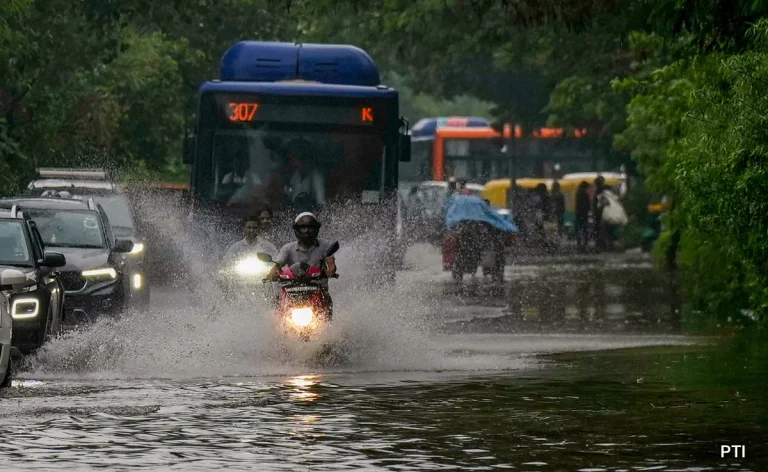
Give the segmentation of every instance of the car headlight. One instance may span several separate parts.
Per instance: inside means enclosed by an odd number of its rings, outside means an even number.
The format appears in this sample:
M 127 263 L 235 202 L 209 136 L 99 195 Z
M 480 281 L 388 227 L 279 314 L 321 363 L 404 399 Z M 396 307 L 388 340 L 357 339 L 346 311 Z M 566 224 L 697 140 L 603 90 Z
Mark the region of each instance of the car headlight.
M 291 311 L 291 319 L 294 324 L 299 327 L 305 327 L 309 325 L 312 321 L 314 317 L 314 314 L 312 309 L 308 307 L 303 308 L 296 308 Z
M 88 278 L 95 278 L 93 279 L 102 278 L 109 278 L 114 279 L 117 277 L 117 273 L 115 269 L 110 267 L 105 268 L 101 268 L 86 270 L 82 271 L 82 276 Z
M 13 319 L 20 319 L 31 318 L 37 316 L 39 311 L 39 300 L 32 298 L 19 298 L 12 302 L 11 314 Z
M 256 275 L 261 274 L 265 275 L 271 269 L 271 265 L 256 258 L 247 258 L 239 261 L 235 267 L 236 272 L 241 275 Z
M 143 243 L 139 242 L 135 242 L 133 248 L 130 253 L 131 254 L 138 254 L 142 252 L 143 252 L 145 247 Z

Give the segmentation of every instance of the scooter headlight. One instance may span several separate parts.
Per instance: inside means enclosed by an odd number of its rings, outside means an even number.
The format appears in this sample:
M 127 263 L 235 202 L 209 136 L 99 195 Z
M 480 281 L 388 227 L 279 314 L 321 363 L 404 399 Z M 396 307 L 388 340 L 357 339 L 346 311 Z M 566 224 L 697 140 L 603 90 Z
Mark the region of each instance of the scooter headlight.
M 308 307 L 303 308 L 296 308 L 291 311 L 291 319 L 294 324 L 299 327 L 305 327 L 309 325 L 312 321 L 314 317 L 314 314 L 312 309 Z
M 235 267 L 236 272 L 241 275 L 266 275 L 270 269 L 270 265 L 254 257 L 255 258 L 249 258 L 239 261 Z

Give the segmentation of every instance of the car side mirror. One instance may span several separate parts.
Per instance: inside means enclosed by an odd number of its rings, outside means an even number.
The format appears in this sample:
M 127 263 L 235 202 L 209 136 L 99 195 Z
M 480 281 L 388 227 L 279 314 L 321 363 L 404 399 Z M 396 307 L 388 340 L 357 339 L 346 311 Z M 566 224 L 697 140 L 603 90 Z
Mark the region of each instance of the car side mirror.
M 410 135 L 399 135 L 399 160 L 402 162 L 411 162 L 411 139 Z
M 66 263 L 66 259 L 64 255 L 60 253 L 52 252 L 46 252 L 43 259 L 40 265 L 44 267 L 51 268 L 63 267 Z
M 122 253 L 129 253 L 133 250 L 134 244 L 131 240 L 125 239 L 118 239 L 115 243 L 115 252 Z
M 339 245 L 338 241 L 335 241 L 330 247 L 326 253 L 326 257 L 329 257 L 333 255 L 334 253 L 338 251 L 340 246 Z
M 26 276 L 23 272 L 13 269 L 5 269 L 0 274 L 0 290 L 7 290 L 18 289 L 22 288 L 29 283 L 27 280 Z
M 257 252 L 257 257 L 260 261 L 268 263 L 274 263 L 273 259 L 270 254 L 261 252 Z
M 195 136 L 189 134 L 188 130 L 184 137 L 183 148 L 183 163 L 191 165 L 193 163 Z

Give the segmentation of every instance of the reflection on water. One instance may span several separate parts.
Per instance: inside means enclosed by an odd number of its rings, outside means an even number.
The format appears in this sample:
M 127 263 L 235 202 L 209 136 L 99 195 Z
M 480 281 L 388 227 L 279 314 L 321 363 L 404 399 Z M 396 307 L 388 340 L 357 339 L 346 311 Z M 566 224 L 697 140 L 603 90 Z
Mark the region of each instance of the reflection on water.
M 302 401 L 311 402 L 317 400 L 319 396 L 319 394 L 313 391 L 312 387 L 317 384 L 316 379 L 319 377 L 312 375 L 306 375 L 302 376 L 299 376 L 292 378 L 288 381 L 288 384 L 296 388 L 290 392 L 290 396 L 293 401 Z
M 40 362 L 75 362 L 84 346 L 97 352 L 119 340 L 129 340 L 106 377 L 86 361 L 77 369 L 26 372 L 13 388 L 0 392 L 0 470 L 89 470 L 93 469 L 184 470 L 662 470 L 765 470 L 761 447 L 768 443 L 765 420 L 768 343 L 754 343 L 735 350 L 696 345 L 681 333 L 677 290 L 644 267 L 565 267 L 541 268 L 512 267 L 507 272 L 508 283 L 498 288 L 479 279 L 457 286 L 416 273 L 404 280 L 409 289 L 383 295 L 338 290 L 339 325 L 347 342 L 352 339 L 350 363 L 330 369 L 303 363 L 276 364 L 260 354 L 270 339 L 250 312 L 214 323 L 186 308 L 165 313 L 166 319 L 141 318 L 67 340 Z M 427 337 L 412 328 L 424 308 L 432 309 L 424 319 L 460 333 Z M 756 454 L 743 460 L 719 459 L 720 444 L 743 444 Z M 126 375 L 123 369 L 153 359 L 150 377 Z M 413 293 L 434 304 L 422 306 Z M 622 351 L 630 345 L 656 346 Z M 586 349 L 614 350 L 571 354 Z M 172 334 L 187 335 L 179 343 Z
M 455 319 L 449 313 L 447 321 L 462 321 L 451 329 L 502 332 L 538 332 L 616 334 L 624 333 L 661 334 L 680 334 L 682 330 L 682 299 L 675 283 L 648 268 L 632 267 L 617 268 L 600 267 L 581 270 L 577 267 L 568 267 L 572 270 L 542 270 L 532 274 L 522 271 L 508 270 L 508 281 L 503 288 L 490 284 L 481 277 L 460 286 L 450 283 L 444 286 L 443 295 L 451 300 Z M 497 307 L 491 311 L 474 310 L 479 316 L 472 316 L 472 306 Z
M 0 470 L 82 470 L 120 467 L 147 470 L 349 470 L 764 470 L 762 447 L 768 442 L 764 414 L 768 401 L 764 393 L 767 351 L 753 346 L 739 350 L 693 346 L 561 355 L 552 370 L 457 377 L 392 380 L 382 376 L 363 381 L 359 374 L 332 374 L 194 382 L 150 381 L 122 384 L 91 382 L 88 388 L 70 383 L 47 382 L 30 389 L 22 386 L 0 394 L 0 420 L 3 424 Z M 743 444 L 755 454 L 744 459 L 719 459 L 719 444 Z

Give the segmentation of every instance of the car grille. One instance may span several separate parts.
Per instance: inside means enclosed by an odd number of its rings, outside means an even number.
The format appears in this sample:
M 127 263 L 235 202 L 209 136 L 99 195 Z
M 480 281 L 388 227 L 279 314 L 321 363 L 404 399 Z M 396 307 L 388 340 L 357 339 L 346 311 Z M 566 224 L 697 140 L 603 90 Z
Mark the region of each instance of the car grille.
M 86 281 L 80 274 L 79 272 L 64 272 L 59 274 L 59 277 L 66 292 L 67 291 L 77 291 L 81 290 L 85 287 Z

